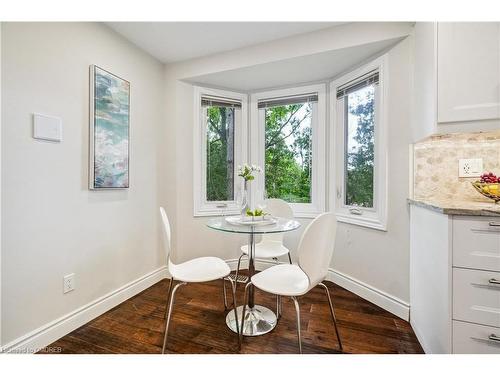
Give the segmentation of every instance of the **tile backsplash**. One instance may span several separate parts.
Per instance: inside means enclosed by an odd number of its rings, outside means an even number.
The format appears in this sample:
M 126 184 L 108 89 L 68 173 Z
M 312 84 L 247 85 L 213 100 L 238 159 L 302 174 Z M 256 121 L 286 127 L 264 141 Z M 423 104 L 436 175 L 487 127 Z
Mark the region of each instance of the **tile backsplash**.
M 465 201 L 469 200 L 491 202 L 491 201 L 477 193 L 470 183 L 479 178 L 458 178 L 459 169 L 458 164 L 459 159 L 482 158 L 484 171 L 492 172 L 500 176 L 500 130 L 497 131 L 487 132 L 434 135 L 416 143 L 414 147 L 414 198 L 422 200 L 456 200 Z

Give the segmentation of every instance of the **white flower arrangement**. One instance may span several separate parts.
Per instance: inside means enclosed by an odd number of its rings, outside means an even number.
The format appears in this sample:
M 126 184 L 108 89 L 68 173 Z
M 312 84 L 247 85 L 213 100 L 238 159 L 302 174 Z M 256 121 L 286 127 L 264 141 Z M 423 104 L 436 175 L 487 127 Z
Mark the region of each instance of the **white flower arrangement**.
M 259 166 L 253 165 L 249 165 L 245 163 L 243 166 L 239 165 L 237 170 L 238 172 L 238 176 L 239 176 L 245 179 L 245 181 L 249 181 L 254 180 L 255 176 L 254 178 L 253 172 L 261 173 L 263 169 Z

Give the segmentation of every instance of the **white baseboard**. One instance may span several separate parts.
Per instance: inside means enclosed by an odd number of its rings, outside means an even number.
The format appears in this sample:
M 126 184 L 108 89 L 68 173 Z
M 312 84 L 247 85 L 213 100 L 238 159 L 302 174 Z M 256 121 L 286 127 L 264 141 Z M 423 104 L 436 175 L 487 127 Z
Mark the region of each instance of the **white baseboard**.
M 410 307 L 408 303 L 398 298 L 376 288 L 363 282 L 333 269 L 329 269 L 327 279 L 359 296 L 388 311 L 404 320 L 409 321 L 409 315 Z
M 102 314 L 121 303 L 158 282 L 167 276 L 167 267 L 163 266 L 103 296 L 84 306 L 41 327 L 23 336 L 8 343 L 1 348 L 0 352 L 11 353 L 33 353 L 48 345 Z
M 410 307 L 408 303 L 403 301 L 398 298 L 393 296 L 370 285 L 340 272 L 330 268 L 326 280 L 331 281 L 338 285 L 384 309 L 409 322 L 409 315 Z M 277 263 L 270 260 L 259 260 L 261 259 L 255 261 L 255 268 L 258 270 L 263 270 Z M 237 259 L 231 259 L 227 261 L 233 271 L 236 269 Z M 247 262 L 244 261 L 242 266 L 247 267 Z

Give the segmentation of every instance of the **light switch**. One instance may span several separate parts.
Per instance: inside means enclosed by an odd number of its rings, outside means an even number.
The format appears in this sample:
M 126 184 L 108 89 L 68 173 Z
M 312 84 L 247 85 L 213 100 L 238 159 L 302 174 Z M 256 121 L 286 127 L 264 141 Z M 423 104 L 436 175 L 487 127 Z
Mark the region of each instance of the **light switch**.
M 34 113 L 33 116 L 33 138 L 38 139 L 60 142 L 62 139 L 62 122 L 60 118 L 56 117 L 38 114 Z

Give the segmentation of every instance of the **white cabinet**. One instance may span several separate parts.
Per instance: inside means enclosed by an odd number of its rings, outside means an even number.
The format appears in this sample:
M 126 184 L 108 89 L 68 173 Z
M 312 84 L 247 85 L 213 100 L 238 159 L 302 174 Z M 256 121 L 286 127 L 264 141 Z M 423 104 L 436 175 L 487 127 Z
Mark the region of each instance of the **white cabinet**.
M 500 229 L 498 217 L 466 216 L 451 216 L 434 211 L 428 208 L 411 205 L 410 210 L 410 322 L 423 348 L 426 353 L 500 353 L 500 264 L 498 260 L 500 252 Z
M 459 268 L 453 268 L 453 319 L 463 321 L 470 322 L 497 327 L 500 327 L 500 272 L 493 272 Z
M 410 323 L 425 353 L 440 354 L 452 353 L 452 297 L 451 293 L 452 283 L 452 271 L 451 267 L 452 257 L 451 245 L 452 241 L 451 235 L 452 223 L 449 216 L 415 205 L 410 205 Z
M 496 119 L 500 117 L 500 23 L 488 22 L 475 23 L 471 22 L 459 22 L 457 23 L 439 23 L 437 29 L 437 85 L 438 123 Z
M 460 267 L 494 271 L 500 271 L 500 218 L 490 217 L 455 217 L 453 228 L 453 266 Z
M 454 336 L 453 345 L 453 353 L 458 354 L 471 354 L 475 353 L 488 354 L 500 354 L 500 329 L 487 326 L 463 322 L 457 321 L 453 321 L 453 332 Z

